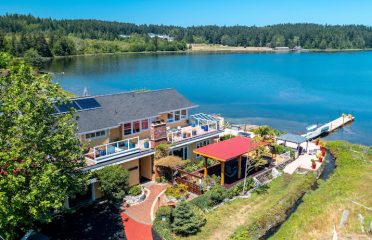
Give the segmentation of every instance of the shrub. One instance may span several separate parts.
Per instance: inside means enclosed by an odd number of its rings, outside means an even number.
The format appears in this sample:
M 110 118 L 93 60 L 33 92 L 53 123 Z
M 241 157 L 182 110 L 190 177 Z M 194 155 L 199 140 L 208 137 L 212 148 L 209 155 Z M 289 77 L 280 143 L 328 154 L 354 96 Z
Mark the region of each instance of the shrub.
M 162 144 L 160 144 L 155 147 L 155 160 L 157 160 L 168 156 L 170 151 L 170 146 L 168 144 L 164 143 Z
M 174 238 L 171 230 L 172 214 L 172 208 L 168 206 L 163 206 L 158 209 L 158 210 L 156 214 L 156 217 L 153 223 L 153 229 L 161 238 L 162 239 L 173 240 Z M 165 221 L 163 221 L 162 216 L 166 216 L 166 217 Z
M 196 207 L 191 205 L 191 204 L 184 202 L 183 202 L 177 206 L 173 211 L 173 215 L 174 219 L 172 224 L 171 225 L 172 230 L 178 235 L 186 236 L 196 234 L 199 230 L 206 222 L 205 215 L 201 212 L 203 211 L 198 211 Z
M 219 185 L 216 185 L 211 188 L 211 190 L 191 200 L 190 202 L 198 207 L 203 210 L 205 210 L 218 204 L 222 202 L 225 198 L 229 197 L 229 191 Z
M 186 196 L 188 193 L 188 189 L 186 185 L 182 184 L 179 184 L 175 186 L 171 186 L 167 188 L 165 194 L 168 196 L 173 197 L 177 199 L 181 199 L 179 198 Z
M 220 141 L 223 141 L 234 137 L 234 135 L 230 134 L 226 134 L 228 135 L 224 135 L 220 137 Z
M 156 215 L 156 217 L 161 219 L 164 216 L 168 222 L 171 222 L 172 218 L 172 212 L 173 208 L 169 206 L 162 206 L 157 210 Z
M 188 161 L 184 167 L 183 166 L 183 170 L 187 172 L 191 172 L 195 171 L 199 169 L 199 166 L 195 163 L 193 161 L 187 160 Z
M 222 202 L 227 196 L 227 190 L 220 185 L 214 185 L 211 190 L 208 192 L 209 196 L 208 201 L 208 206 L 212 207 Z
M 243 189 L 244 182 L 242 181 L 229 190 L 229 198 L 240 195 L 242 193 Z M 254 187 L 254 182 L 252 178 L 247 178 L 246 185 L 244 189 L 244 193 L 245 192 Z
M 129 171 L 118 165 L 114 165 L 112 166 L 108 166 L 95 172 L 95 174 L 99 180 L 100 185 L 100 189 L 104 195 L 107 199 L 113 202 L 119 202 L 125 197 L 128 187 Z
M 129 189 L 128 194 L 133 196 L 137 196 L 137 195 L 141 194 L 142 190 L 141 186 L 140 185 L 136 185 L 134 186 L 133 186 Z
M 166 183 L 169 181 L 163 176 L 159 177 L 156 177 L 155 180 L 157 183 Z
M 219 185 L 221 181 L 221 178 L 220 177 L 213 174 L 214 175 L 210 176 L 209 175 L 205 178 L 203 180 L 203 188 L 206 189 L 207 189 L 208 186 L 212 186 L 211 187 L 215 185 Z

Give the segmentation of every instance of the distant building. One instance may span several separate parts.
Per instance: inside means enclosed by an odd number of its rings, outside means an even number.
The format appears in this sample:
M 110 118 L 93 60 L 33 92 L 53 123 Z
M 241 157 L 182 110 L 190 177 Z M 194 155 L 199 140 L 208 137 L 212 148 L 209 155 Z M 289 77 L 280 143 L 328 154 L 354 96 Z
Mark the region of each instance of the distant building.
M 296 46 L 292 48 L 292 51 L 301 51 L 304 49 L 300 46 Z
M 118 35 L 122 38 L 130 38 L 132 36 L 128 35 Z
M 277 51 L 290 51 L 290 48 L 288 47 L 275 47 L 274 50 Z
M 148 33 L 148 35 L 150 38 L 154 38 L 157 37 L 161 39 L 166 40 L 170 42 L 174 41 L 174 37 L 168 36 L 170 35 L 160 34 Z

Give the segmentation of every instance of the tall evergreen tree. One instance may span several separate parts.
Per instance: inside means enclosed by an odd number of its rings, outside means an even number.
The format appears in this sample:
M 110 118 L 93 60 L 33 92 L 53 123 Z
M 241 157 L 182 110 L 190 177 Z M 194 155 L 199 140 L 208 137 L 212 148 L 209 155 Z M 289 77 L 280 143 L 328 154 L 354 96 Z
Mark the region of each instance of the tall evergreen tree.
M 37 51 L 42 57 L 51 57 L 53 56 L 49 46 L 45 38 L 42 34 L 38 34 L 35 39 L 34 47 Z

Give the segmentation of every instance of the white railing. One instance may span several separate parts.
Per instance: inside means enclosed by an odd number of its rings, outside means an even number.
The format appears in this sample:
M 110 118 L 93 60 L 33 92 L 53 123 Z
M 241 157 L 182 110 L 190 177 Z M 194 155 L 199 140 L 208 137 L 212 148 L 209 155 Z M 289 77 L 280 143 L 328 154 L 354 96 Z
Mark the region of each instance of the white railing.
M 172 143 L 177 142 L 184 140 L 193 138 L 194 137 L 202 135 L 218 130 L 218 126 L 217 122 L 213 122 L 211 121 L 206 124 L 202 125 L 191 125 L 189 126 L 176 128 L 167 130 L 167 138 L 168 142 Z
M 150 144 L 149 140 L 140 140 L 139 137 L 133 137 L 135 138 L 131 138 L 102 145 L 92 148 L 89 153 L 85 154 L 85 156 L 95 161 L 99 161 L 111 159 L 113 157 L 124 156 L 130 153 L 138 152 L 142 150 L 145 150 L 150 148 Z

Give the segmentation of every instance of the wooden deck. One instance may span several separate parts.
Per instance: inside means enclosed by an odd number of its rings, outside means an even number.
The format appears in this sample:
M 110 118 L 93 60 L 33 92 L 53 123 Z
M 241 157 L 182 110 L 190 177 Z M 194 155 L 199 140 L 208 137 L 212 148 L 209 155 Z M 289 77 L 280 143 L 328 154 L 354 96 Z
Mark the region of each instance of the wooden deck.
M 319 127 L 313 131 L 306 134 L 301 135 L 309 140 L 311 140 L 321 136 L 324 134 L 328 134 L 328 133 L 332 132 L 348 123 L 352 122 L 355 118 L 351 114 L 347 115 L 343 115 L 340 117 L 334 120 Z

